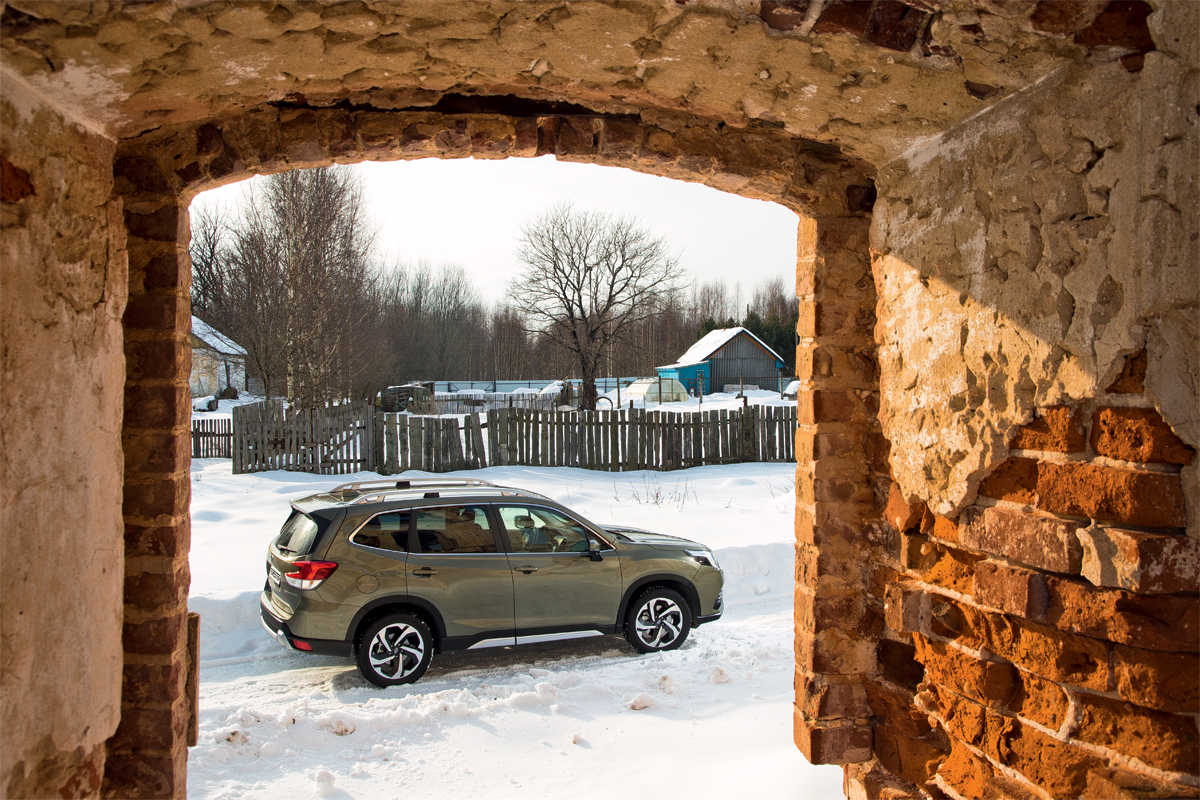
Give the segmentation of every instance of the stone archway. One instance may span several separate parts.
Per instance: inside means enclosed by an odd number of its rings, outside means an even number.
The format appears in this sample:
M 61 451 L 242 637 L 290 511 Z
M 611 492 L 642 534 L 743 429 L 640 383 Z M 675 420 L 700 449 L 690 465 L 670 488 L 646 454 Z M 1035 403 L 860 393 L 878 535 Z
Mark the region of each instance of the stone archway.
M 254 174 L 373 159 L 470 157 L 497 158 L 546 155 L 705 182 L 740 194 L 778 202 L 802 214 L 797 290 L 806 309 L 800 332 L 805 341 L 802 371 L 811 381 L 800 397 L 804 460 L 798 474 L 798 547 L 803 565 L 797 585 L 797 622 L 808 635 L 798 637 L 798 676 L 809 694 L 857 681 L 874 671 L 874 649 L 836 617 L 820 614 L 832 570 L 818 550 L 852 564 L 865 558 L 856 548 L 866 520 L 882 520 L 882 504 L 862 476 L 887 471 L 868 443 L 879 438 L 872 338 L 874 295 L 866 242 L 873 188 L 866 165 L 774 130 L 748 132 L 681 115 L 648 123 L 638 116 L 593 114 L 582 108 L 495 96 L 484 103 L 449 97 L 444 106 L 485 106 L 490 110 L 447 113 L 424 110 L 385 111 L 266 106 L 229 121 L 129 141 L 116 151 L 114 186 L 125 208 L 130 293 L 123 323 L 128 364 L 124 431 L 126 556 L 125 671 L 121 725 L 109 745 L 105 782 L 109 790 L 143 796 L 177 793 L 185 780 L 189 709 L 188 678 L 194 643 L 187 624 L 188 451 L 172 444 L 187 441 L 190 429 L 187 344 L 190 325 L 187 206 L 197 191 Z M 797 706 L 796 741 L 815 763 L 842 763 L 847 742 L 854 742 L 854 757 L 870 753 L 870 728 L 838 713 L 807 714 Z M 817 443 L 835 436 L 843 449 L 837 461 L 814 459 Z M 841 595 L 866 596 L 861 580 L 850 586 L 845 568 L 837 570 Z M 152 673 L 163 692 L 148 697 L 141 686 Z M 843 642 L 853 637 L 859 658 L 851 661 Z
M 624 166 L 784 203 L 802 215 L 798 264 L 802 379 L 797 518 L 797 742 L 813 762 L 846 764 L 851 796 L 958 795 L 1196 793 L 1200 709 L 1197 568 L 1197 271 L 1200 12 L 1189 2 L 994 3 L 989 0 L 542 2 L 88 4 L 9 0 L 0 4 L 3 308 L 3 667 L 0 787 L 7 797 L 53 794 L 182 795 L 186 775 L 187 343 L 186 203 L 192 192 L 250 173 L 384 157 L 501 157 L 540 154 Z M 90 630 L 87 649 L 65 634 L 64 619 Z

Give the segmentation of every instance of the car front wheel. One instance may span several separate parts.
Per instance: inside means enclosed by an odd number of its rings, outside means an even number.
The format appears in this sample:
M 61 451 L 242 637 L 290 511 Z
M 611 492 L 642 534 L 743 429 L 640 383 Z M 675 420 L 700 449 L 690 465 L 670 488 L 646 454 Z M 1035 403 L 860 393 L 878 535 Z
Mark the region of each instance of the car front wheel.
M 412 614 L 398 613 L 381 618 L 368 627 L 360 641 L 357 654 L 357 663 L 360 671 L 369 682 L 381 687 L 413 683 L 424 674 L 431 660 L 433 648 L 432 636 L 426 624 Z
M 676 649 L 683 644 L 691 628 L 691 613 L 686 600 L 675 590 L 664 588 L 655 588 L 640 595 L 632 603 L 626 618 L 625 635 L 630 644 L 641 653 L 648 653 Z

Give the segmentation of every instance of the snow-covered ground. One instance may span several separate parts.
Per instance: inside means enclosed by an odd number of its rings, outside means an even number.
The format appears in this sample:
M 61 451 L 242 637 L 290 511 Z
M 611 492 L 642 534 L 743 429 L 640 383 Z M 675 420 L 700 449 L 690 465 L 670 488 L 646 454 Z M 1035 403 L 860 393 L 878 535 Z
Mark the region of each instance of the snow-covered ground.
M 261 630 L 257 605 L 267 545 L 286 516 L 289 500 L 345 482 L 379 477 L 367 472 L 338 478 L 279 472 L 232 476 L 228 460 L 193 460 L 191 609 L 202 614 L 200 741 L 189 757 L 189 795 L 194 798 L 304 798 L 596 797 L 721 798 L 747 793 L 758 798 L 841 798 L 841 769 L 809 766 L 791 742 L 793 467 L 786 464 L 743 464 L 664 473 L 607 473 L 565 468 L 497 467 L 464 474 L 544 493 L 600 524 L 616 522 L 695 539 L 714 548 L 727 577 L 723 619 L 696 629 L 680 651 L 640 657 L 619 638 L 437 655 L 427 675 L 415 685 L 378 690 L 362 679 L 351 661 L 287 653 Z

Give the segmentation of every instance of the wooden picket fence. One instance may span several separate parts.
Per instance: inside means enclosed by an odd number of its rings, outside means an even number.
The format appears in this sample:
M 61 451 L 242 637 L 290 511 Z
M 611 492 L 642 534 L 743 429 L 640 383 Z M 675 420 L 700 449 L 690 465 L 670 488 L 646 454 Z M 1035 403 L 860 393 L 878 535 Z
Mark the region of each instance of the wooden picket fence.
M 231 419 L 220 418 L 216 419 L 200 419 L 192 420 L 192 458 L 232 458 L 233 446 L 233 431 Z
M 797 419 L 795 406 L 750 406 L 732 410 L 677 412 L 637 409 L 567 412 L 512 408 L 489 410 L 484 421 L 477 415 L 431 417 L 379 412 L 374 406 L 364 401 L 329 404 L 316 410 L 286 411 L 279 402 L 237 406 L 233 412 L 231 446 L 234 473 L 287 470 L 339 475 L 367 470 L 390 475 L 407 470 L 443 472 L 509 465 L 577 467 L 604 471 L 673 470 L 705 465 L 767 461 L 794 462 L 794 435 Z M 199 441 L 193 425 L 193 453 Z
M 373 427 L 376 417 L 375 407 L 366 401 L 331 403 L 316 409 L 287 410 L 279 400 L 236 406 L 232 415 L 232 454 L 234 474 L 271 470 L 301 471 L 318 474 L 346 474 L 371 470 L 376 466 Z
M 615 411 L 561 412 L 520 409 L 489 410 L 485 424 L 475 415 L 466 415 L 461 425 L 458 419 L 386 414 L 382 425 L 376 425 L 376 452 L 383 454 L 377 471 L 388 475 L 410 469 L 437 472 L 506 465 L 541 466 L 568 466 L 607 471 L 672 470 L 705 465 L 757 461 L 794 461 L 795 407 L 750 406 L 742 409 L 682 413 L 633 409 Z

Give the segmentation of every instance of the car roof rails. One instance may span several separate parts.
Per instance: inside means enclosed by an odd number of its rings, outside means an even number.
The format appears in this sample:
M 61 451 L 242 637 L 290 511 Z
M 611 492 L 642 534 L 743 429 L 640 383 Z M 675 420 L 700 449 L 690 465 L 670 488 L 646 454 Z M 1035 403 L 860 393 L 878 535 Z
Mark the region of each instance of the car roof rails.
M 329 491 L 330 494 L 360 494 L 367 491 L 412 489 L 437 486 L 454 487 L 480 486 L 489 487 L 495 485 L 486 481 L 474 479 L 405 478 L 391 480 L 364 481 L 342 484 Z

